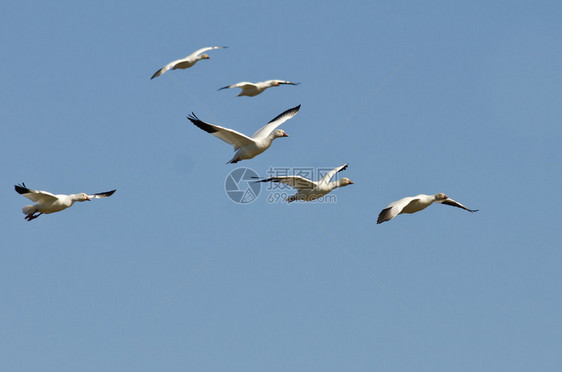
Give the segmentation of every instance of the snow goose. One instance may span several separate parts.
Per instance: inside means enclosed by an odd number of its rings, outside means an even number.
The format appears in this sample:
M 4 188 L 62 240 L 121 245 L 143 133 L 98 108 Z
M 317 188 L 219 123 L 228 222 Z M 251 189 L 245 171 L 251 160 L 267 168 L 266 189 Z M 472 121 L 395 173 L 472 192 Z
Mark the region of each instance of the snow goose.
M 336 188 L 353 184 L 353 182 L 347 178 L 342 178 L 336 181 L 330 181 L 334 175 L 343 170 L 347 169 L 348 165 L 347 163 L 328 172 L 323 178 L 318 181 L 313 181 L 300 176 L 291 176 L 273 177 L 257 181 L 258 182 L 277 182 L 285 184 L 297 189 L 297 193 L 287 198 L 286 200 L 288 203 L 299 200 L 306 201 L 312 201 L 324 196 Z
M 406 213 L 411 214 L 423 210 L 434 202 L 444 204 L 461 208 L 470 212 L 476 212 L 479 210 L 472 210 L 448 197 L 443 193 L 439 193 L 434 195 L 428 195 L 422 194 L 412 197 L 407 197 L 391 203 L 384 209 L 380 213 L 377 220 L 377 224 L 390 220 L 399 214 Z
M 171 69 L 173 70 L 178 69 L 186 69 L 191 67 L 198 61 L 204 59 L 211 59 L 207 54 L 200 54 L 209 50 L 224 48 L 228 47 L 211 46 L 213 47 L 208 47 L 202 48 L 196 51 L 184 58 L 173 61 L 168 64 L 156 72 L 151 78 L 152 79 L 161 75 Z
M 287 110 L 273 119 L 263 127 L 254 133 L 252 137 L 247 136 L 234 130 L 201 121 L 194 113 L 187 117 L 194 125 L 233 146 L 236 152 L 234 156 L 228 163 L 236 163 L 241 160 L 253 158 L 266 150 L 270 147 L 273 140 L 280 137 L 289 137 L 284 131 L 276 128 L 292 117 L 296 115 L 300 108 L 300 105 Z
M 48 214 L 61 211 L 72 206 L 77 200 L 78 202 L 89 201 L 95 198 L 106 198 L 112 195 L 116 190 L 100 193 L 90 195 L 83 193 L 67 195 L 61 194 L 56 195 L 49 192 L 30 189 L 26 187 L 24 183 L 20 185 L 15 185 L 15 191 L 36 203 L 37 204 L 24 206 L 22 211 L 26 215 L 25 220 L 30 221 L 38 217 L 42 214 Z
M 254 83 L 248 82 L 241 82 L 231 85 L 220 88 L 218 90 L 233 88 L 241 88 L 241 92 L 236 96 L 247 96 L 252 97 L 262 93 L 265 89 L 285 84 L 288 85 L 297 85 L 300 83 L 294 83 L 289 81 L 277 80 L 269 80 L 261 82 Z

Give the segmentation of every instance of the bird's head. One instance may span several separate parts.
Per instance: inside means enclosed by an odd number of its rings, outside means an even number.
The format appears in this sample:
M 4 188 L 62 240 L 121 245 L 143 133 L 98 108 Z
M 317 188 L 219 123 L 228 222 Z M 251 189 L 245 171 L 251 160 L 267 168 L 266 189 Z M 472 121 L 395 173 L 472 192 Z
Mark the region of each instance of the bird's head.
M 443 193 L 439 193 L 435 195 L 435 199 L 438 200 L 444 200 L 449 198 Z
M 210 59 L 209 55 L 205 54 L 202 54 L 201 57 L 201 59 Z
M 348 186 L 346 185 L 354 184 L 349 178 L 345 177 L 341 179 L 340 182 L 342 186 Z
M 83 193 L 79 193 L 78 195 L 77 193 L 77 201 L 83 202 L 84 201 L 91 201 L 87 194 Z
M 289 137 L 289 135 L 284 131 L 280 129 L 278 129 L 273 132 L 274 136 L 274 138 L 285 137 Z

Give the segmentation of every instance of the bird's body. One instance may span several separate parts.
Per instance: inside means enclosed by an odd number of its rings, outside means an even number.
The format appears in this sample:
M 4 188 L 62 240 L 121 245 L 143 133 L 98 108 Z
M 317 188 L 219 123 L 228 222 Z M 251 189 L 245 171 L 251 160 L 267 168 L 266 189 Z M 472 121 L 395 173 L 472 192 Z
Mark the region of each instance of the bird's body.
M 410 214 L 418 212 L 426 208 L 435 202 L 438 203 L 454 206 L 471 212 L 475 212 L 479 210 L 472 210 L 457 202 L 449 198 L 444 193 L 440 193 L 433 195 L 428 195 L 422 194 L 412 197 L 406 197 L 391 203 L 384 209 L 380 213 L 377 220 L 377 224 L 390 220 L 399 214 L 405 213 Z
M 300 108 L 300 105 L 288 110 L 287 110 L 273 119 L 250 137 L 231 129 L 204 122 L 197 118 L 193 113 L 188 118 L 192 123 L 201 129 L 211 134 L 227 143 L 231 144 L 236 152 L 234 156 L 228 163 L 236 163 L 241 160 L 250 159 L 262 153 L 270 147 L 273 140 L 280 137 L 289 137 L 284 131 L 276 128 L 289 119 L 296 115 Z
M 332 177 L 337 173 L 346 169 L 349 164 L 345 164 L 330 171 L 319 181 L 313 181 L 300 176 L 291 176 L 273 177 L 261 180 L 256 182 L 276 182 L 285 184 L 297 189 L 297 193 L 291 196 L 286 199 L 287 202 L 300 201 L 312 201 L 321 198 L 336 188 L 346 186 L 354 183 L 347 178 L 343 178 L 336 181 L 331 181 Z
M 251 159 L 258 155 L 262 153 L 270 147 L 274 139 L 289 135 L 281 135 L 279 136 L 272 133 L 267 137 L 262 138 L 249 143 L 238 150 L 233 157 L 228 163 L 237 163 L 238 161 Z
M 252 97 L 257 95 L 263 92 L 268 88 L 284 84 L 289 85 L 297 85 L 300 83 L 295 83 L 288 81 L 280 80 L 274 79 L 276 80 L 269 80 L 261 82 L 254 83 L 248 82 L 241 82 L 220 88 L 218 89 L 220 90 L 232 88 L 241 88 L 240 93 L 236 96 L 247 96 Z
M 213 47 L 208 47 L 202 48 L 196 51 L 189 55 L 184 58 L 173 61 L 169 63 L 165 66 L 157 71 L 151 78 L 152 79 L 159 76 L 163 74 L 169 70 L 182 69 L 186 69 L 192 67 L 198 61 L 204 59 L 211 59 L 207 54 L 200 54 L 208 50 L 224 48 L 227 47 L 221 47 L 215 46 Z
M 89 195 L 84 193 L 66 195 L 64 194 L 58 194 L 56 195 L 49 192 L 30 189 L 26 187 L 24 183 L 21 185 L 15 185 L 15 191 L 36 203 L 36 204 L 23 206 L 22 212 L 26 215 L 25 219 L 30 221 L 42 214 L 48 214 L 58 212 L 71 207 L 76 201 L 80 202 L 89 201 L 94 198 L 103 198 L 111 196 L 116 190 L 114 190 L 107 192 Z
M 404 213 L 411 214 L 423 210 L 434 202 L 434 195 L 429 196 L 429 195 L 420 194 L 420 195 L 414 197 L 410 197 L 404 198 L 396 202 L 399 204 L 404 204 L 404 206 L 400 212 L 400 213 Z

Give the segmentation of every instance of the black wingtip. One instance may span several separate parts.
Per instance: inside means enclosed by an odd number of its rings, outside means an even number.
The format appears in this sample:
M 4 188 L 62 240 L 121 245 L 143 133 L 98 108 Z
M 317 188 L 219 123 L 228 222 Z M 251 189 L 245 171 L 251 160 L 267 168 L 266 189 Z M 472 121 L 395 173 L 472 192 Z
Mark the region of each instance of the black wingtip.
M 192 112 L 192 113 L 187 115 L 186 118 L 191 121 L 195 120 L 199 120 L 197 116 Z
M 159 74 L 161 70 L 161 69 L 159 70 L 153 74 L 154 75 L 150 78 L 151 80 L 158 76 L 159 76 Z
M 29 190 L 25 185 L 25 183 L 21 182 L 23 183 L 14 186 L 16 192 L 18 192 L 20 194 L 24 194 L 29 192 Z
M 296 106 L 287 110 L 278 116 L 279 117 L 283 116 L 284 115 L 289 114 L 293 112 L 295 112 L 295 113 L 299 111 L 301 107 L 301 104 L 300 104 Z
M 300 109 L 301 105 L 299 104 L 298 106 L 291 108 L 285 111 L 269 121 L 269 123 L 273 122 L 287 115 L 293 114 L 294 116 Z
M 222 87 L 217 90 L 218 91 L 225 89 L 227 89 L 231 86 L 230 85 L 228 86 Z
M 116 191 L 116 189 L 113 190 L 105 192 L 97 193 L 93 194 L 94 196 L 109 197 L 113 195 Z
M 381 211 L 377 219 L 377 224 L 380 224 L 391 219 L 392 218 L 388 218 L 390 213 L 391 207 L 387 208 L 386 208 Z
M 271 179 L 260 179 L 254 182 L 256 183 L 260 183 L 267 182 L 271 181 Z
M 272 181 L 274 179 L 272 178 L 262 178 L 254 176 L 253 176 L 250 178 L 257 179 L 256 181 L 253 181 L 253 183 L 266 182 Z
M 202 121 L 192 112 L 192 114 L 191 115 L 187 117 L 194 125 L 203 130 L 211 134 L 217 132 L 217 129 L 215 128 L 211 125 L 207 123 Z

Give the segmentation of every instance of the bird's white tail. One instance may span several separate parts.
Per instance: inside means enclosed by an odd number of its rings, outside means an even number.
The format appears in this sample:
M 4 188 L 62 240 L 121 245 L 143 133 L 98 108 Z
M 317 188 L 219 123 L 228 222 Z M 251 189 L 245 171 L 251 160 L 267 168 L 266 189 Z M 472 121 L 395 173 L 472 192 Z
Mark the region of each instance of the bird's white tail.
M 36 209 L 33 205 L 27 205 L 23 207 L 22 212 L 27 215 L 29 215 L 35 213 Z

